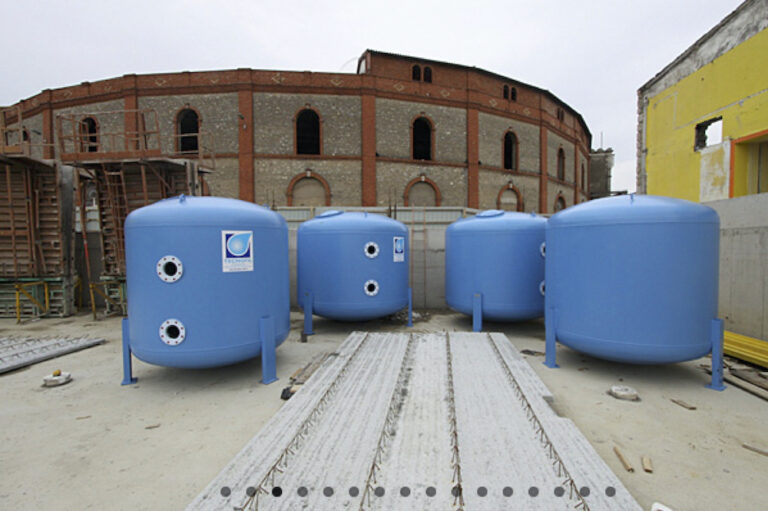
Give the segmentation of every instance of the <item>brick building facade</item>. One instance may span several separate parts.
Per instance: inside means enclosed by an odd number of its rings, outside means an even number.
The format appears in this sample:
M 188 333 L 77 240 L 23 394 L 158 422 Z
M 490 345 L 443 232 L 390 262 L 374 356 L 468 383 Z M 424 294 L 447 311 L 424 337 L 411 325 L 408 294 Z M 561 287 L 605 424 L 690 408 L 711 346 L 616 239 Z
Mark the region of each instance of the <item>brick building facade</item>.
M 190 152 L 184 141 L 204 131 L 212 137 L 217 169 L 206 178 L 211 194 L 276 205 L 322 205 L 367 206 L 380 205 L 459 206 L 512 209 L 549 213 L 588 199 L 591 135 L 580 114 L 546 90 L 476 68 L 368 50 L 359 58 L 357 74 L 272 71 L 247 69 L 143 75 L 131 75 L 42 92 L 15 105 L 23 112 L 24 134 L 38 158 L 55 158 L 59 147 L 57 121 L 62 115 L 89 120 L 76 129 L 93 130 L 89 151 L 114 153 L 121 140 L 101 133 L 137 132 L 137 112 L 153 112 L 163 154 Z

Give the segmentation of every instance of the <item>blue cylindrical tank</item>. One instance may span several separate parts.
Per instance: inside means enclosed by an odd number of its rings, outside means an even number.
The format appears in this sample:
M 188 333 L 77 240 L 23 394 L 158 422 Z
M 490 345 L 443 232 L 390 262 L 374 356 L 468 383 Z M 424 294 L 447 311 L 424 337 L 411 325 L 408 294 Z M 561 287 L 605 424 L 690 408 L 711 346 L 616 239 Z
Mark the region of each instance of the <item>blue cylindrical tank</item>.
M 404 308 L 408 303 L 408 231 L 404 224 L 384 216 L 358 212 L 328 211 L 306 222 L 299 227 L 297 235 L 297 300 L 302 309 L 311 294 L 313 313 L 327 318 L 341 320 L 367 320 L 394 313 Z
M 546 219 L 532 214 L 487 210 L 471 218 L 457 220 L 447 228 L 445 238 L 446 303 L 453 309 L 469 315 L 473 314 L 473 298 L 476 293 L 482 294 L 482 316 L 487 319 L 500 321 L 521 320 L 541 317 L 544 313 L 544 298 L 541 288 L 544 278 L 544 259 L 541 251 L 545 236 Z
M 259 320 L 267 315 L 272 319 L 276 346 L 288 336 L 290 321 L 288 250 L 288 234 L 286 222 L 280 215 L 251 203 L 226 198 L 181 196 L 164 200 L 133 212 L 126 218 L 125 229 L 129 342 L 132 352 L 142 361 L 163 366 L 198 368 L 225 365 L 258 356 L 261 351 Z
M 645 195 L 626 195 L 590 201 L 562 211 L 549 218 L 546 231 L 546 312 L 554 311 L 554 330 L 558 341 L 574 349 L 600 358 L 622 362 L 645 364 L 675 363 L 700 357 L 711 351 L 710 326 L 717 316 L 719 247 L 719 217 L 712 208 L 683 200 Z

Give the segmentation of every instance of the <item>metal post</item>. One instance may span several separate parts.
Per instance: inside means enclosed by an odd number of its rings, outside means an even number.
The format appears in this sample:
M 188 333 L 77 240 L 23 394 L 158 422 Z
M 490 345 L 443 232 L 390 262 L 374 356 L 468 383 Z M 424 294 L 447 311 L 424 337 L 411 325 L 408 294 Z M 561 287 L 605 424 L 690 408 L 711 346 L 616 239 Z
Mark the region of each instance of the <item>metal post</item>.
M 271 316 L 265 316 L 259 319 L 259 332 L 261 344 L 262 376 L 262 384 L 268 384 L 277 381 L 276 370 L 276 349 L 274 323 Z
M 124 377 L 121 385 L 128 385 L 137 383 L 137 378 L 132 377 L 132 356 L 130 348 L 129 331 L 128 319 L 124 318 L 122 321 L 122 340 L 123 362 L 123 367 Z
M 303 306 L 304 312 L 304 328 L 303 335 L 307 336 L 310 335 L 314 335 L 313 329 L 312 314 L 313 293 L 310 292 L 305 293 L 305 298 Z
M 408 289 L 408 321 L 407 326 L 409 327 L 413 327 L 413 294 L 412 289 L 410 286 Z
M 546 310 L 545 317 L 545 360 L 544 365 L 550 368 L 557 368 L 559 367 L 556 362 L 556 333 L 555 329 L 556 319 L 556 310 L 554 307 Z
M 482 294 L 478 293 L 475 293 L 473 299 L 473 331 L 478 332 L 482 331 Z
M 711 330 L 710 330 L 712 350 L 711 349 L 712 357 L 711 383 L 705 386 L 711 389 L 721 391 L 726 388 L 723 383 L 723 347 L 724 325 L 723 320 L 719 319 L 714 319 L 711 323 Z

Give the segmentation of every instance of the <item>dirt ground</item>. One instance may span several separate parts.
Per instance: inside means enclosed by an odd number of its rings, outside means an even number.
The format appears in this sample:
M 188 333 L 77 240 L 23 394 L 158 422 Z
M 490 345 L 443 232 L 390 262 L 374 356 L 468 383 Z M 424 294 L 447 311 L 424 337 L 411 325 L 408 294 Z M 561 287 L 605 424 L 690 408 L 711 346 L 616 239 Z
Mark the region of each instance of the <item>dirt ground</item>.
M 133 359 L 138 384 L 123 387 L 119 317 L 93 321 L 91 316 L 39 320 L 17 325 L 11 319 L 0 319 L 0 336 L 89 336 L 106 338 L 107 343 L 0 376 L 0 509 L 183 509 L 283 405 L 280 394 L 290 375 L 320 352 L 334 350 L 352 330 L 408 331 L 403 324 L 393 319 L 359 323 L 338 323 L 315 318 L 315 335 L 306 343 L 299 343 L 301 315 L 292 313 L 292 333 L 276 353 L 279 381 L 267 386 L 260 383 L 260 359 L 222 368 L 203 370 L 181 370 L 148 365 Z M 698 366 L 701 361 L 654 367 L 624 365 L 597 360 L 560 346 L 558 353 L 559 370 L 544 367 L 540 354 L 526 357 L 552 392 L 557 413 L 572 419 L 645 510 L 658 501 L 677 511 L 691 509 L 764 509 L 764 490 L 768 485 L 768 457 L 743 449 L 744 443 L 768 450 L 768 403 L 733 386 L 721 393 L 704 388 L 709 378 Z M 504 332 L 519 350 L 544 351 L 544 331 L 541 321 L 512 324 L 487 323 L 484 330 Z M 470 318 L 450 313 L 433 313 L 415 324 L 414 331 L 471 331 Z M 605 393 L 614 384 L 632 385 L 640 394 L 640 402 L 618 401 Z M 42 388 L 42 378 L 56 369 L 71 372 L 75 381 L 58 388 Z M 617 445 L 636 469 L 633 473 L 625 471 L 612 449 Z M 640 466 L 640 456 L 650 456 L 655 472 L 645 474 Z M 669 401 L 677 398 L 698 407 L 690 411 Z

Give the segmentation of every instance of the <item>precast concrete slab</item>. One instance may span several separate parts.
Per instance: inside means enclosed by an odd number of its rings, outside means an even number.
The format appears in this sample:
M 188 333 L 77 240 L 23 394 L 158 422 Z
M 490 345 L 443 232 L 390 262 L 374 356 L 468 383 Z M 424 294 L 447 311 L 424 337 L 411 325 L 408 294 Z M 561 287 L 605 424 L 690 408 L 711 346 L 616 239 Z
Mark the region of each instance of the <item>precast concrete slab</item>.
M 105 339 L 94 339 L 85 337 L 75 338 L 47 338 L 43 339 L 23 337 L 24 338 L 2 337 L 0 341 L 0 374 L 86 348 L 103 343 Z
M 530 509 L 639 510 L 639 505 L 569 419 L 558 416 L 549 404 L 553 396 L 505 335 L 480 333 L 376 333 L 354 332 L 324 364 L 188 507 L 190 511 L 228 509 L 263 510 L 311 509 L 407 510 L 416 509 L 494 510 L 518 508 Z

